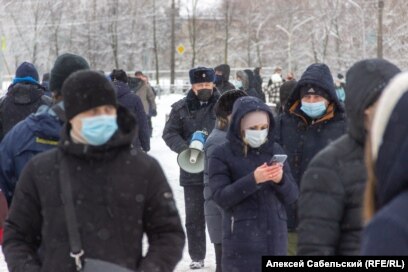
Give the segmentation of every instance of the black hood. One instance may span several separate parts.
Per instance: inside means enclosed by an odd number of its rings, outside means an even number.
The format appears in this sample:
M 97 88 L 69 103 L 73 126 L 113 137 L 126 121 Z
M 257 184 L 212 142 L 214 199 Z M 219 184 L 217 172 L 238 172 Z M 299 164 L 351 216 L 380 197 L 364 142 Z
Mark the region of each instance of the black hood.
M 273 131 L 275 126 L 274 119 L 272 112 L 268 105 L 264 104 L 259 98 L 249 96 L 245 96 L 240 98 L 234 103 L 230 125 L 228 129 L 227 135 L 227 139 L 231 142 L 232 146 L 238 150 L 243 150 L 244 144 L 241 137 L 241 120 L 247 113 L 257 111 L 262 111 L 266 112 L 269 116 L 270 123 L 268 137 L 268 141 L 273 141 Z M 268 146 L 273 146 L 272 144 Z
M 71 126 L 69 122 L 66 123 L 62 132 L 59 147 L 63 152 L 78 157 L 91 160 L 109 160 L 113 158 L 121 151 L 125 149 L 131 149 L 132 141 L 137 131 L 136 121 L 132 114 L 124 107 L 119 105 L 117 109 L 117 116 L 118 130 L 105 145 L 98 146 L 94 146 L 74 143 L 70 136 Z
M 222 76 L 223 82 L 225 82 L 229 81 L 230 73 L 230 66 L 227 64 L 222 64 L 214 68 L 215 71 L 220 71 L 222 72 Z
M 399 68 L 393 64 L 383 59 L 367 59 L 355 63 L 348 71 L 346 77 L 347 80 L 345 89 L 346 95 L 345 108 L 348 121 L 348 132 L 350 136 L 362 145 L 364 144 L 365 140 L 364 115 L 364 111 L 376 101 L 392 77 L 401 72 Z
M 315 85 L 323 90 L 328 94 L 330 102 L 334 103 L 337 111 L 344 112 L 344 109 L 337 97 L 335 89 L 334 81 L 329 68 L 326 64 L 317 63 L 309 66 L 306 70 L 302 75 L 301 79 L 297 82 L 296 86 L 293 91 L 286 104 L 285 111 L 289 111 L 293 104 L 300 100 L 300 91 L 303 86 L 310 84 Z

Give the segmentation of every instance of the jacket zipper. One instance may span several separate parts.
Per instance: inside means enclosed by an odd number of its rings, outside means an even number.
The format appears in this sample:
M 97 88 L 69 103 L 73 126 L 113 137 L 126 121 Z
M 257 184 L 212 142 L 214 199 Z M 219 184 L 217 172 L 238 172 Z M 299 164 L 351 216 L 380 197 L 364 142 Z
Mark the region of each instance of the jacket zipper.
M 231 235 L 233 233 L 234 229 L 234 218 L 232 215 L 231 220 Z

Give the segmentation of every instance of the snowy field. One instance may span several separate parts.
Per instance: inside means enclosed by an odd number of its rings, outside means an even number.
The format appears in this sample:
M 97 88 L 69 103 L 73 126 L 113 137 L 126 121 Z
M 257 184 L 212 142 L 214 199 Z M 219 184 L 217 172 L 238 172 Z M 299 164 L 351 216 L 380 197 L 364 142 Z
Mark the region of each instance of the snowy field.
M 151 150 L 149 154 L 157 159 L 163 168 L 169 182 L 172 187 L 178 209 L 184 225 L 185 218 L 183 189 L 179 185 L 179 168 L 176 161 L 177 155 L 168 148 L 161 137 L 165 122 L 165 118 L 166 114 L 170 113 L 172 103 L 182 98 L 184 96 L 178 94 L 166 95 L 156 98 L 158 116 L 153 118 L 153 136 L 151 140 Z M 209 272 L 215 271 L 215 259 L 213 246 L 210 242 L 207 233 L 207 253 L 205 262 L 205 266 L 203 269 L 194 271 Z M 191 261 L 188 252 L 187 243 L 185 245 L 183 258 L 179 263 L 175 270 L 177 272 L 183 272 L 190 271 L 189 266 Z M 0 254 L 0 272 L 4 272 L 8 271 L 2 254 Z

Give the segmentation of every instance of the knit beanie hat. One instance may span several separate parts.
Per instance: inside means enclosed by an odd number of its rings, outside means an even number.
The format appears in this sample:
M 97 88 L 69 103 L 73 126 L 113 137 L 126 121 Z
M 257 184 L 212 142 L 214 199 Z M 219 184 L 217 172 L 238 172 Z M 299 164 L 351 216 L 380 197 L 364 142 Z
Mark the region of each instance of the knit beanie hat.
M 117 107 L 117 102 L 114 87 L 113 85 L 106 77 L 95 71 L 83 70 L 85 71 L 78 71 L 70 75 L 65 81 L 62 87 L 62 92 L 65 110 L 66 119 L 70 120 L 78 114 L 99 106 L 110 105 Z
M 247 95 L 244 91 L 240 90 L 229 90 L 222 94 L 220 98 L 218 100 L 214 107 L 214 111 L 216 115 L 216 117 L 227 118 L 232 112 L 235 101 L 239 98 Z
M 61 95 L 62 86 L 65 80 L 74 72 L 80 70 L 86 70 L 90 69 L 88 62 L 82 57 L 78 55 L 67 53 L 61 55 L 57 58 L 51 71 L 49 85 L 51 91 L 56 93 L 57 95 Z
M 320 87 L 316 85 L 312 84 L 305 84 L 307 85 L 303 85 L 300 90 L 300 96 L 301 100 L 305 95 L 318 95 L 330 101 L 330 97 L 329 93 Z
M 39 80 L 39 75 L 37 70 L 33 64 L 28 62 L 22 62 L 24 63 L 20 64 L 16 71 L 16 78 L 25 78 L 29 77 L 36 81 L 37 83 Z

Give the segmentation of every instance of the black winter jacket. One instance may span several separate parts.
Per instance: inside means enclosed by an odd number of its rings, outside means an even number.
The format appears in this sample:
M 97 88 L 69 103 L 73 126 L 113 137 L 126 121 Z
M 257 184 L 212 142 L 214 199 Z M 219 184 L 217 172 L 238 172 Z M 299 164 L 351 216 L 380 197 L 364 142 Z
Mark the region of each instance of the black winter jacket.
M 277 117 L 276 124 L 276 141 L 281 145 L 288 155 L 288 160 L 295 180 L 299 185 L 303 175 L 311 160 L 317 153 L 346 132 L 346 122 L 343 108 L 337 98 L 331 74 L 327 66 L 323 64 L 315 64 L 310 66 L 304 73 L 289 98 L 285 108 L 285 112 Z M 300 99 L 300 90 L 302 86 L 307 84 L 315 84 L 327 92 L 330 98 L 330 104 L 325 115 L 319 119 L 314 121 L 310 120 L 300 109 L 301 104 Z M 287 206 L 288 218 L 288 228 L 293 231 L 297 226 L 297 214 L 295 206 Z
M 0 100 L 0 140 L 4 137 L 7 132 L 19 122 L 26 118 L 29 115 L 36 112 L 38 108 L 42 105 L 46 105 L 50 106 L 52 103 L 52 99 L 44 95 L 45 90 L 42 86 L 38 84 L 20 83 L 16 83 L 15 85 L 11 85 L 5 97 Z
M 118 81 L 113 81 L 114 85 L 116 88 L 118 102 L 129 110 L 134 116 L 137 122 L 137 132 L 135 137 L 133 140 L 133 145 L 136 147 L 141 147 L 147 153 L 150 149 L 150 130 L 148 124 L 146 113 L 145 113 L 141 99 L 136 95 L 130 91 L 128 84 Z
M 362 204 L 366 178 L 366 173 L 364 163 L 364 147 L 347 134 L 331 144 L 315 156 L 303 176 L 301 184 L 301 192 L 298 204 L 299 225 L 298 232 L 298 255 L 359 255 L 362 225 Z
M 215 126 L 216 117 L 213 108 L 219 97 L 218 91 L 214 88 L 212 96 L 206 105 L 201 105 L 199 100 L 192 90 L 189 91 L 186 97 L 173 104 L 169 119 L 166 123 L 164 128 L 162 137 L 171 150 L 179 154 L 181 152 L 189 147 L 190 141 L 194 132 L 200 130 L 200 131 L 205 130 L 210 134 Z M 180 186 L 199 185 L 203 185 L 203 173 L 193 174 L 186 172 L 180 168 Z
M 354 65 L 347 73 L 347 85 L 346 112 L 348 119 L 348 133 L 328 146 L 315 156 L 303 176 L 301 184 L 301 196 L 299 200 L 299 230 L 298 251 L 299 255 L 360 255 L 361 234 L 363 226 L 362 218 L 363 202 L 363 197 L 366 180 L 366 171 L 364 161 L 364 145 L 366 136 L 364 124 L 364 110 L 376 101 L 389 80 L 400 71 L 395 66 L 383 60 L 364 60 Z
M 131 149 L 131 144 L 134 134 L 134 119 L 126 109 L 121 106 L 118 110 L 118 121 L 119 131 L 104 145 L 98 147 L 72 143 L 66 126 L 58 148 L 40 154 L 28 163 L 20 178 L 5 229 L 3 250 L 10 272 L 34 272 L 47 271 L 76 272 L 74 259 L 70 257 L 70 249 L 63 205 L 59 185 L 59 164 L 61 156 L 67 161 L 70 172 L 69 178 L 72 183 L 73 198 L 85 257 L 100 259 L 118 264 L 139 272 L 144 271 L 172 271 L 181 258 L 185 238 L 171 189 L 158 162 L 146 154 Z M 149 240 L 149 246 L 146 256 L 142 258 L 142 239 L 145 232 Z

